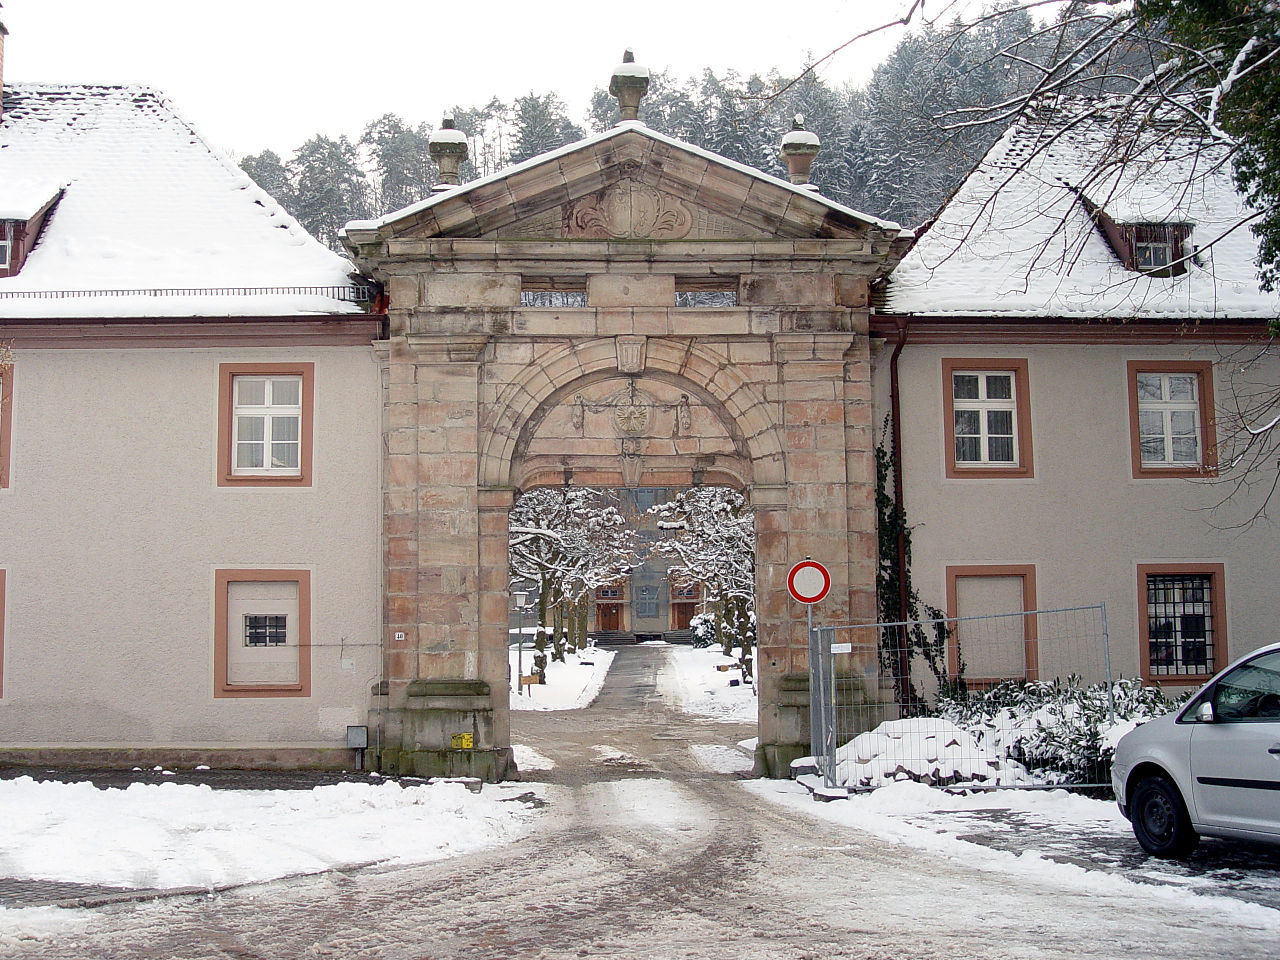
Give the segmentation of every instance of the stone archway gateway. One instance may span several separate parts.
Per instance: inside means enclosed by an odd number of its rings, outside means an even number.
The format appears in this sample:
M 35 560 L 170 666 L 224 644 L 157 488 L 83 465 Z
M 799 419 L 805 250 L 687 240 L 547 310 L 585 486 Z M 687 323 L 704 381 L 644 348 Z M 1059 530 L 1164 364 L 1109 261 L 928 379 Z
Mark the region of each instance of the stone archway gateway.
M 806 554 L 822 560 L 834 580 L 823 619 L 873 618 L 876 553 L 868 288 L 903 256 L 910 235 L 823 198 L 803 183 L 817 138 L 790 135 L 800 146 L 789 184 L 657 133 L 632 119 L 609 131 L 476 181 L 457 186 L 456 169 L 466 142 L 446 125 L 432 145 L 445 182 L 436 196 L 380 220 L 349 223 L 346 241 L 362 270 L 385 285 L 390 339 L 380 343 L 384 398 L 384 677 L 372 707 L 384 770 L 501 778 L 509 768 L 507 514 L 518 492 L 540 485 L 665 486 L 718 483 L 744 490 L 756 513 L 759 724 L 758 773 L 785 776 L 789 760 L 808 752 L 806 611 L 787 596 L 787 569 Z M 615 76 L 615 88 L 638 81 L 644 70 L 628 63 Z

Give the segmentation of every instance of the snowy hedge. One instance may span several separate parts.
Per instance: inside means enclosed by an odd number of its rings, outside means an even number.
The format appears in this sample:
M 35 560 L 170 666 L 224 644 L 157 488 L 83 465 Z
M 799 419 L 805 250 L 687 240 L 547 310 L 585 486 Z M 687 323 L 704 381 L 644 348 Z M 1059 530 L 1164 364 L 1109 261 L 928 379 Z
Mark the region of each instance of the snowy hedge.
M 874 787 L 905 778 L 943 787 L 969 782 L 987 785 L 1012 785 L 1109 782 L 1111 757 L 1118 738 L 1140 723 L 1169 712 L 1187 699 L 1171 700 L 1160 689 L 1122 678 L 1112 685 L 1116 719 L 1110 719 L 1106 683 L 1087 685 L 1075 677 L 1052 681 L 1006 681 L 986 690 L 941 695 L 931 716 L 886 722 L 837 749 L 837 781 L 853 787 Z

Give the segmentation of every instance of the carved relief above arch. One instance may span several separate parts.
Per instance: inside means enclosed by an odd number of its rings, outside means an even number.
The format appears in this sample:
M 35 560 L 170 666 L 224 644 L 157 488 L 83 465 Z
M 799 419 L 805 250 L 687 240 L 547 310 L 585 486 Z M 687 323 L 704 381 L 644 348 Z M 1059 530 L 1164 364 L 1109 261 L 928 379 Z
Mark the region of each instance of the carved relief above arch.
M 775 413 L 753 384 L 717 355 L 686 341 L 655 339 L 648 344 L 645 371 L 635 376 L 619 372 L 613 340 L 604 338 L 554 352 L 511 383 L 482 411 L 480 481 L 487 486 L 528 486 L 530 478 L 548 475 L 562 483 L 566 469 L 580 482 L 635 486 L 645 477 L 673 485 L 691 482 L 723 482 L 733 486 L 781 482 L 784 469 Z

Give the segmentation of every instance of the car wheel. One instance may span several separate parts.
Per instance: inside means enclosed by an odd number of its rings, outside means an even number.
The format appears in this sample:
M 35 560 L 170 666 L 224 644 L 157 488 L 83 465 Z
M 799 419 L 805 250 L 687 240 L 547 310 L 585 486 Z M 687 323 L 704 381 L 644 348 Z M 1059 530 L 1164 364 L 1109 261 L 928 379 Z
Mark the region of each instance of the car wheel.
M 1154 775 L 1145 778 L 1138 783 L 1133 793 L 1130 806 L 1133 829 L 1138 842 L 1146 852 L 1156 857 L 1178 859 L 1188 856 L 1197 846 L 1200 838 L 1193 828 L 1184 803 L 1175 785 L 1164 776 Z

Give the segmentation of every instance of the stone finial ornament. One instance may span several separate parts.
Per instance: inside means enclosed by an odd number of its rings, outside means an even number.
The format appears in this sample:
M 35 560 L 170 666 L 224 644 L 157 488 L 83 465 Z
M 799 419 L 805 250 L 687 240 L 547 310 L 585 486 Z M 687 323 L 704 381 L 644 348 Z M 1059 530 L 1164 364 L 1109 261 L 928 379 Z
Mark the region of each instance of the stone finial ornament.
M 468 157 L 468 146 L 466 136 L 456 128 L 453 116 L 447 116 L 442 119 L 441 126 L 431 133 L 428 140 L 428 151 L 432 161 L 436 163 L 439 169 L 439 178 L 432 190 L 439 191 L 449 189 L 460 184 L 460 166 Z
M 639 105 L 649 86 L 650 72 L 648 68 L 635 63 L 634 53 L 631 48 L 627 48 L 623 57 L 623 63 L 615 68 L 610 80 L 609 91 L 618 101 L 622 121 L 638 120 L 638 111 Z
M 781 141 L 779 157 L 787 166 L 791 183 L 817 190 L 816 186 L 809 183 L 809 179 L 812 162 L 820 147 L 820 141 L 817 135 L 804 129 L 804 116 L 798 113 L 793 120 L 792 130 L 785 134 Z

